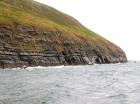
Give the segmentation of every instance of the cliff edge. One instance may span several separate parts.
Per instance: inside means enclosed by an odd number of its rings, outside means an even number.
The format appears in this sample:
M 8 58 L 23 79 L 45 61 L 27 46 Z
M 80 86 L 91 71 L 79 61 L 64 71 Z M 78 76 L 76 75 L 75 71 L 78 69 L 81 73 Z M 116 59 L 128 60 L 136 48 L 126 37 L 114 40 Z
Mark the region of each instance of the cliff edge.
M 36 2 L 32 0 L 1 0 L 0 3 L 0 68 L 9 68 L 27 66 L 39 66 L 62 65 L 71 65 L 88 64 L 92 64 L 96 63 L 98 64 L 109 63 L 128 62 L 125 53 L 119 47 L 107 40 L 95 33 L 91 31 L 85 27 L 72 17 L 60 12 L 53 8 L 43 4 Z

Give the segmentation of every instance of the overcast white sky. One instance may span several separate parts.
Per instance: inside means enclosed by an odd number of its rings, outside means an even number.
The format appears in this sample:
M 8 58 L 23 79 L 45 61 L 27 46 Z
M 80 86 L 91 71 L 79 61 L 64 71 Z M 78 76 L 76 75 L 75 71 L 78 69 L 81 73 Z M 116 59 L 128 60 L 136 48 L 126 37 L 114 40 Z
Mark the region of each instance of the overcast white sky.
M 135 60 L 140 60 L 140 0 L 35 0 L 42 3 L 44 3 L 57 9 L 63 12 L 72 16 L 82 23 L 84 25 L 93 31 L 99 34 L 113 42 L 119 46 L 126 52 L 128 59 Z

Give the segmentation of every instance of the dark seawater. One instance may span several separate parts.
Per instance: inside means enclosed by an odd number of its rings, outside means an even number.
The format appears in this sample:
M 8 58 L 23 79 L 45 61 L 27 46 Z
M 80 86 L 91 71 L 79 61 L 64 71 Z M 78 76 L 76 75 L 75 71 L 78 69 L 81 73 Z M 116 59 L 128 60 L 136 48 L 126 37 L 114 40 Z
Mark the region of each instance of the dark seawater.
M 0 104 L 140 104 L 140 62 L 136 62 L 136 63 L 132 61 L 124 64 L 97 65 L 91 66 L 68 66 L 46 67 L 48 68 L 42 67 L 22 69 L 12 69 L 0 70 Z

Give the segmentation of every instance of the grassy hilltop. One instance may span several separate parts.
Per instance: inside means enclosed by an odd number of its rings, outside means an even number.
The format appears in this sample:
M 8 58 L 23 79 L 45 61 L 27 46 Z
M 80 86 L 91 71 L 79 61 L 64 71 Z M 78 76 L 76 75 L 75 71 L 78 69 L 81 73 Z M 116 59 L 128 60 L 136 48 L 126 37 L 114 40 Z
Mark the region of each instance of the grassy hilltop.
M 92 32 L 79 23 L 78 21 L 71 17 L 61 12 L 60 12 L 53 8 L 43 4 L 36 2 L 32 0 L 1 0 L 0 3 L 0 19 L 4 21 L 13 21 L 21 23 L 28 25 L 32 25 L 40 27 L 49 28 L 54 30 L 55 29 L 59 29 L 66 32 L 70 31 L 74 33 L 80 33 L 84 35 L 94 35 L 96 34 Z

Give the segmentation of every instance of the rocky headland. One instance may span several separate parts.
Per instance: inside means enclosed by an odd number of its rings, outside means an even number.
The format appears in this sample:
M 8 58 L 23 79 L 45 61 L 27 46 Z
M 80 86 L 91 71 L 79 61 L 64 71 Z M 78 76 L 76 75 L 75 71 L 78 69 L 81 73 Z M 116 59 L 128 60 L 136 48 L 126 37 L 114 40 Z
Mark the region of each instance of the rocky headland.
M 107 40 L 95 33 L 89 30 L 82 25 L 76 20 L 52 8 L 34 1 L 30 0 L 20 0 L 21 2 L 17 0 L 11 0 L 11 2 L 7 0 L 0 0 L 0 12 L 1 10 L 0 17 L 0 68 L 10 68 L 26 66 L 42 66 L 65 65 L 77 65 L 92 64 L 96 63 L 99 64 L 110 63 L 127 62 L 126 56 L 122 49 L 117 46 L 111 42 Z M 23 12 L 26 7 L 26 12 L 29 15 L 27 19 L 26 16 Z M 53 15 L 60 15 L 55 17 L 49 17 Z M 32 4 L 32 10 L 30 7 L 29 4 Z M 49 12 L 50 14 L 42 14 L 45 13 Z M 43 24 L 38 22 L 43 21 Z M 38 8 L 41 6 L 43 9 Z M 30 19 L 32 15 L 33 19 Z M 23 19 L 24 17 L 25 15 L 25 19 Z M 62 19 L 61 21 L 60 16 Z M 19 7 L 16 6 L 19 5 Z M 8 6 L 8 8 L 5 7 Z M 49 21 L 54 21 L 52 22 Z

